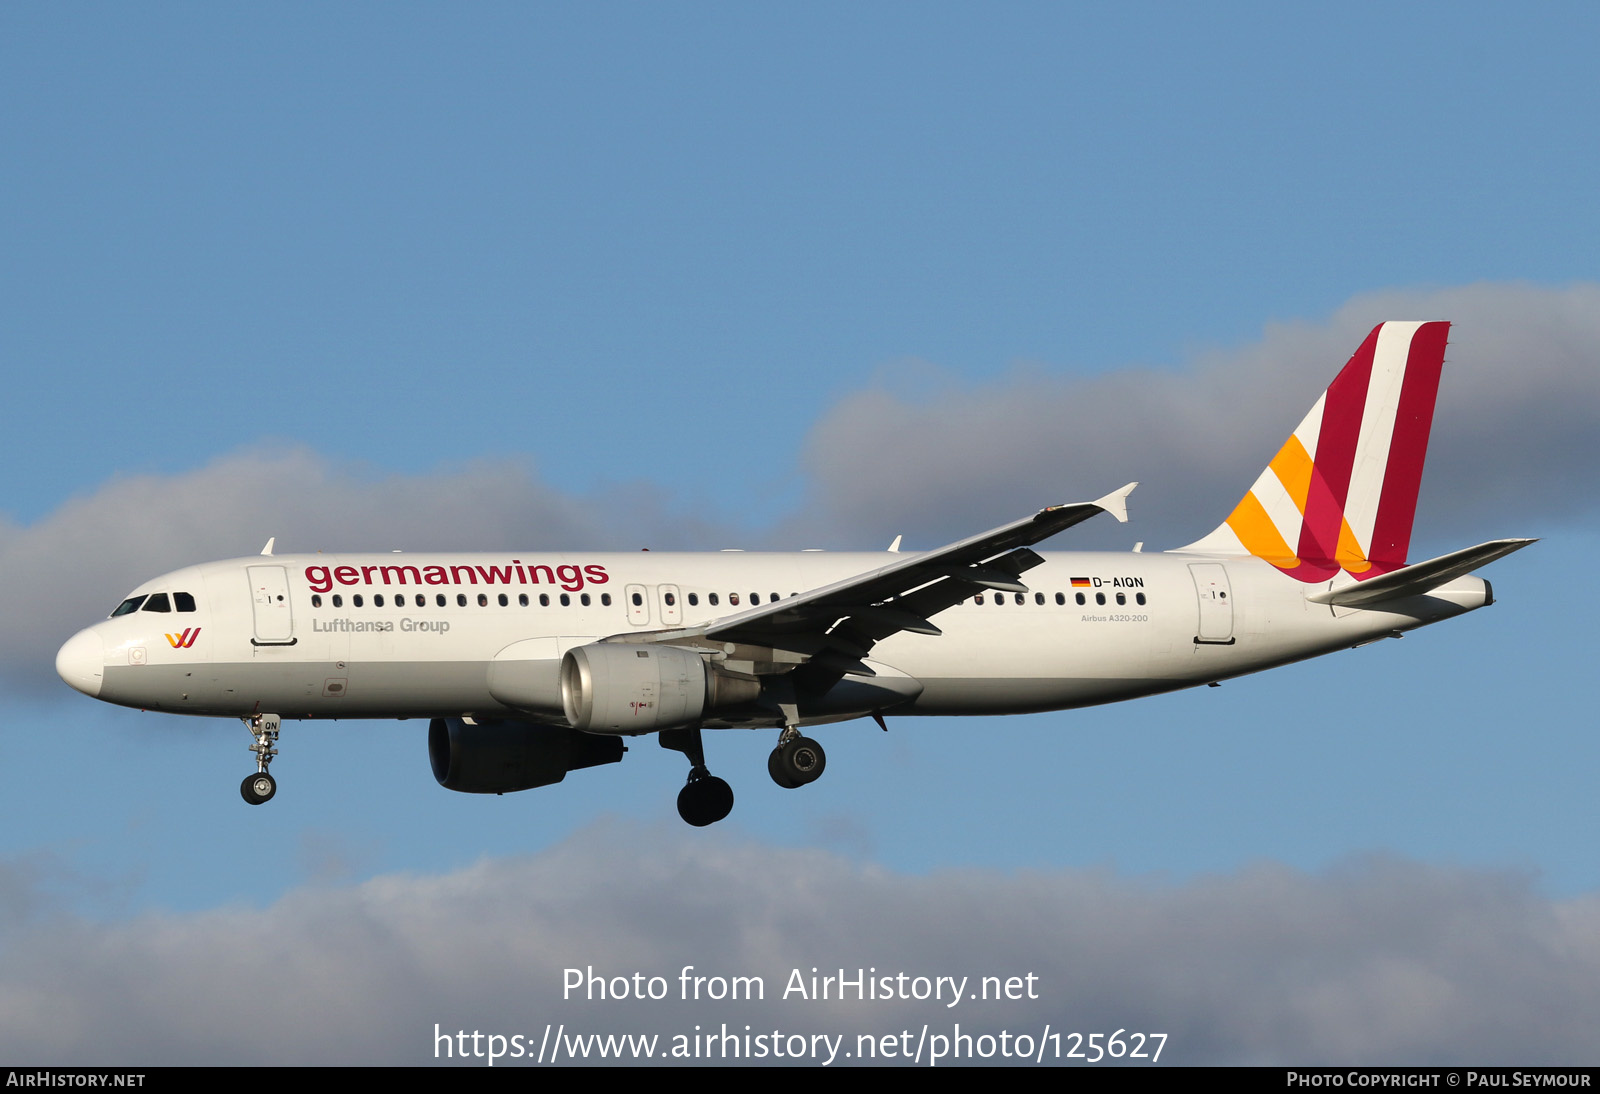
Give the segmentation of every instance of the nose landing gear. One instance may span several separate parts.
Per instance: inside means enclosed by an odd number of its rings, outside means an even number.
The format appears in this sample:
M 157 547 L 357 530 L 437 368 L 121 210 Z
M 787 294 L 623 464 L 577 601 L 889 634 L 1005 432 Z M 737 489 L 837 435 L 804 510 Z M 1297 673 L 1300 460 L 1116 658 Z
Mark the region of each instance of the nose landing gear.
M 257 755 L 257 773 L 246 777 L 241 784 L 240 791 L 245 802 L 252 805 L 264 804 L 276 794 L 276 782 L 267 770 L 271 761 L 278 753 L 274 746 L 279 736 L 282 718 L 275 714 L 259 714 L 242 719 L 254 740 L 249 750 Z

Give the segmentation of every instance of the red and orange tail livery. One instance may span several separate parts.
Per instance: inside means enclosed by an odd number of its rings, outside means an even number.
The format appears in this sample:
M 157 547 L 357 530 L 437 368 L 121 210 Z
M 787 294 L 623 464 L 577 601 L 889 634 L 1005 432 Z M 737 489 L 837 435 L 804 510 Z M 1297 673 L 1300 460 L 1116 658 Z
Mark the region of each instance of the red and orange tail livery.
M 1405 566 L 1450 323 L 1436 322 L 1386 322 L 1375 327 L 1221 526 L 1183 551 L 1257 556 L 1302 582 L 1321 582 L 1344 571 L 1361 581 Z

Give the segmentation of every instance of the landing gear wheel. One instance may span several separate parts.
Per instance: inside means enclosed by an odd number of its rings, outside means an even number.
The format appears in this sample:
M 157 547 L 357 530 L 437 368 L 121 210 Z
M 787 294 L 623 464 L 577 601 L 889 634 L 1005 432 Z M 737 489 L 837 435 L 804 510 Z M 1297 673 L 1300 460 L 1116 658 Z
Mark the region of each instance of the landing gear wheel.
M 714 776 L 706 775 L 688 783 L 679 793 L 677 802 L 680 815 L 691 826 L 704 827 L 724 819 L 731 811 L 734 799 L 732 789 L 726 781 Z
M 274 796 L 276 789 L 275 780 L 267 772 L 259 772 L 246 777 L 242 782 L 240 789 L 243 799 L 248 803 L 254 805 L 264 804 Z
M 268 801 L 275 795 L 276 789 L 275 781 L 268 772 L 269 765 L 277 753 L 275 746 L 281 727 L 281 718 L 278 714 L 264 713 L 241 718 L 254 741 L 248 750 L 256 754 L 257 772 L 245 778 L 240 786 L 241 795 L 247 804 L 260 805 Z
M 797 787 L 814 781 L 822 775 L 826 764 L 825 752 L 816 741 L 805 737 L 797 737 L 779 746 L 774 755 L 777 760 L 776 767 Z M 769 759 L 769 773 L 775 765 Z
M 787 774 L 782 757 L 782 748 L 776 748 L 769 754 L 768 765 L 769 776 L 779 786 L 786 789 L 797 789 L 801 784 L 795 781 Z

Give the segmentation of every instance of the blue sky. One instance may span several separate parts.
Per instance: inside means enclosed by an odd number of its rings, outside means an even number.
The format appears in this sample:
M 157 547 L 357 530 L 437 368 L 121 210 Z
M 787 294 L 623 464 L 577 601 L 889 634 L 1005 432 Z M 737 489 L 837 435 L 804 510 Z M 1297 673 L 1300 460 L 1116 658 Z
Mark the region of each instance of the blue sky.
M 134 1023 L 91 1004 L 155 965 L 152 924 L 201 940 L 241 922 L 314 924 L 353 903 L 388 911 L 350 924 L 350 983 L 364 983 L 363 948 L 443 890 L 510 892 L 581 877 L 572 906 L 539 921 L 548 961 L 713 962 L 720 951 L 683 882 L 640 867 L 651 857 L 689 864 L 709 902 L 751 931 L 797 877 L 834 897 L 792 928 L 793 950 L 732 945 L 748 962 L 936 964 L 944 933 L 903 949 L 867 921 L 951 888 L 1003 892 L 1048 922 L 1110 885 L 1154 954 L 1183 943 L 1159 910 L 1229 892 L 1240 926 L 1280 915 L 1262 876 L 1327 907 L 1372 885 L 1492 918 L 1512 890 L 1518 946 L 1596 914 L 1590 700 L 1600 389 L 1592 49 L 1600 18 L 1583 5 L 1311 8 L 885 5 L 288 6 L 262 11 L 171 5 L 9 5 L 0 25 L 0 333 L 9 408 L 0 435 L 0 568 L 10 632 L 0 673 L 0 949 L 17 961 L 1 981 L 0 1050 L 28 1061 L 422 1061 L 421 1027 L 524 1008 L 562 1015 L 550 990 L 474 974 L 492 944 L 414 992 L 422 1011 L 391 1010 L 406 984 L 344 999 L 377 1015 L 353 1031 L 332 1006 L 286 1055 L 194 1022 L 227 995 L 196 958 L 166 972 L 173 1000 Z M 237 800 L 249 738 L 236 726 L 100 708 L 54 680 L 53 650 L 142 579 L 186 563 L 260 550 L 474 547 L 877 548 L 899 533 L 923 548 L 1139 477 L 1131 525 L 1071 532 L 1050 547 L 1182 544 L 1218 521 L 1375 321 L 1440 317 L 1456 323 L 1417 532 L 1418 553 L 1519 534 L 1545 541 L 1493 567 L 1494 608 L 1407 638 L 1212 689 L 1066 715 L 829 728 L 827 778 L 797 794 L 764 777 L 765 735 L 722 734 L 707 747 L 739 798 L 724 831 L 689 834 L 672 812 L 682 759 L 641 740 L 623 764 L 505 799 L 452 795 L 432 783 L 420 722 L 287 728 L 275 802 L 256 811 Z M 1437 1025 L 1371 1047 L 1371 1058 L 1406 1062 L 1469 1057 L 1501 1016 L 1453 1011 L 1455 996 L 1543 1002 L 1595 1018 L 1590 964 L 1466 986 L 1496 955 L 1409 955 L 1445 992 Z M 1318 931 L 1270 957 L 1224 915 L 1204 946 L 1261 975 L 1226 998 L 1324 999 L 1345 965 Z M 1317 1025 L 1285 1031 L 1239 1004 L 1237 1023 L 1194 1031 L 1178 1060 L 1354 1060 L 1347 1043 Z M 980 972 L 1021 932 L 1034 940 L 1006 958 L 1056 969 L 1099 937 L 1093 916 L 1068 939 L 973 913 L 948 922 Z M 1139 987 L 1074 1000 L 1085 1023 L 1140 1009 L 1175 1028 L 1218 1004 L 1114 964 L 1105 982 Z M 1572 1060 L 1588 1044 L 1511 1025 L 1495 1058 Z M 271 945 L 239 942 L 242 970 L 313 943 L 292 930 Z M 677 929 L 613 903 L 619 891 L 695 926 Z M 1351 986 L 1351 1023 L 1398 993 Z M 563 923 L 617 915 L 613 934 L 578 940 Z M 1285 987 L 1279 961 L 1326 970 L 1326 979 Z M 45 1026 L 28 1017 L 45 998 L 78 1022 Z M 299 1001 L 314 978 L 296 971 L 280 990 Z

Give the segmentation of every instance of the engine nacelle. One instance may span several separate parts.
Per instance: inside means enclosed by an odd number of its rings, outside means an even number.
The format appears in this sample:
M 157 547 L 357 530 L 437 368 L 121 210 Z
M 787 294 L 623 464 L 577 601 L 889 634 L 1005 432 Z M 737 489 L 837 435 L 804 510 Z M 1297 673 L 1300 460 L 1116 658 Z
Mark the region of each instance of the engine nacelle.
M 755 702 L 761 692 L 761 682 L 718 672 L 693 651 L 668 646 L 621 643 L 593 643 L 569 650 L 562 659 L 560 682 L 564 712 L 570 725 L 592 733 L 645 733 L 665 729 L 698 727 L 707 712 Z
M 625 750 L 620 738 L 587 735 L 568 728 L 505 720 L 468 723 L 458 718 L 437 718 L 430 721 L 428 749 L 434 777 L 444 788 L 467 793 L 507 793 L 561 782 L 570 770 L 620 761 Z
M 562 659 L 561 690 L 566 719 L 576 729 L 607 733 L 637 733 L 698 725 L 706 707 L 709 675 L 705 662 L 697 654 L 673 647 L 622 643 L 593 643 L 568 651 Z

